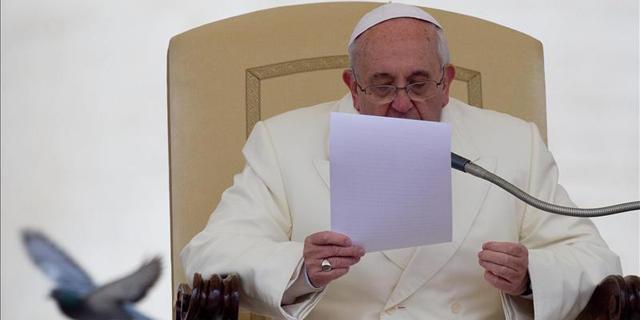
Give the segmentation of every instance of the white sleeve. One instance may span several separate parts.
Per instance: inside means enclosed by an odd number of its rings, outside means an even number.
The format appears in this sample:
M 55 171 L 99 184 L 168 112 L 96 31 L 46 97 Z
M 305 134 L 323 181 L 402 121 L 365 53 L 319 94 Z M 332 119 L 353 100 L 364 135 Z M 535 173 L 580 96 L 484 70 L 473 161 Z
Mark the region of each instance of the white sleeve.
M 618 256 L 608 248 L 590 219 L 567 217 L 548 213 L 527 205 L 521 227 L 521 243 L 529 249 L 529 271 L 533 296 L 533 301 L 521 298 L 503 295 L 503 303 L 512 310 L 505 310 L 507 314 L 512 311 L 516 319 L 525 319 L 530 317 L 525 315 L 533 303 L 535 319 L 574 319 L 586 305 L 595 287 L 606 275 L 622 273 Z M 531 144 L 530 179 L 527 191 L 535 197 L 545 201 L 566 206 L 574 206 L 567 193 L 558 183 L 558 171 L 555 162 L 543 142 L 535 125 L 531 125 Z
M 241 305 L 253 312 L 277 318 L 294 319 L 304 317 L 318 303 L 321 293 L 313 293 L 292 314 L 282 309 L 282 300 L 285 290 L 297 279 L 302 265 L 303 243 L 290 241 L 291 220 L 277 159 L 267 127 L 260 121 L 255 127 L 244 148 L 243 153 L 247 163 L 243 171 L 235 176 L 233 186 L 226 190 L 205 228 L 191 240 L 181 253 L 181 259 L 189 280 L 197 271 L 205 277 L 214 273 L 238 273 L 241 279 Z

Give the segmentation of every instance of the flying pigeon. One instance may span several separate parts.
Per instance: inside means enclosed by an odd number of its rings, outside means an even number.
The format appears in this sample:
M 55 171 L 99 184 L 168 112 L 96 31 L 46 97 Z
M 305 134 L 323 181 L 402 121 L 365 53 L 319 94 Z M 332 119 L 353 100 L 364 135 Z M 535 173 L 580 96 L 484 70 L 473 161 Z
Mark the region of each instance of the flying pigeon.
M 145 263 L 137 270 L 129 275 L 106 284 L 100 287 L 96 286 L 88 274 L 57 246 L 44 235 L 37 231 L 28 230 L 22 232 L 22 238 L 31 259 L 44 273 L 56 283 L 56 287 L 52 290 L 51 295 L 56 301 L 61 311 L 71 319 L 86 320 L 148 320 L 151 319 L 134 310 L 133 303 L 140 301 L 159 277 L 161 269 L 160 257 L 156 257 Z

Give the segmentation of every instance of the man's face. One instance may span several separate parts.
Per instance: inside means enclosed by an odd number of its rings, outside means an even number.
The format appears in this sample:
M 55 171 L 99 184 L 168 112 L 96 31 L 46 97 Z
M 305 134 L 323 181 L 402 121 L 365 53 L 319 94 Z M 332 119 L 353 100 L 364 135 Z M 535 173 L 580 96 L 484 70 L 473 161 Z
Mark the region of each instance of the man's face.
M 448 103 L 449 86 L 456 72 L 452 66 L 442 66 L 437 53 L 437 38 L 435 26 L 419 20 L 408 18 L 399 18 L 383 22 L 366 31 L 358 39 L 354 69 L 344 71 L 343 80 L 350 89 L 355 107 L 361 114 L 434 121 L 439 121 L 443 107 Z M 443 78 L 443 83 L 436 88 L 436 95 L 424 101 L 415 101 L 410 99 L 406 90 L 398 89 L 394 99 L 387 103 L 380 103 L 360 89 L 357 84 L 362 88 L 379 85 L 394 85 L 398 87 L 404 87 L 413 83 L 429 80 L 439 81 Z

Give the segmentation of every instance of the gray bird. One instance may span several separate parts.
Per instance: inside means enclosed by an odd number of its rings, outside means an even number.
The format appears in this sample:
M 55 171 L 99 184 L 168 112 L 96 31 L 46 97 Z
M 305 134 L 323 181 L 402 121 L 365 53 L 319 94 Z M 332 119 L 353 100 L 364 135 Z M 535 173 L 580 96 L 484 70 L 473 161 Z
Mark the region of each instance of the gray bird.
M 56 245 L 40 232 L 34 231 L 23 231 L 22 238 L 31 259 L 44 273 L 56 283 L 56 287 L 51 293 L 61 311 L 67 316 L 73 319 L 84 320 L 148 320 L 151 319 L 134 310 L 133 303 L 140 301 L 158 278 L 161 270 L 161 259 L 157 257 L 142 265 L 139 269 L 127 276 L 98 287 L 94 283 L 88 274 Z

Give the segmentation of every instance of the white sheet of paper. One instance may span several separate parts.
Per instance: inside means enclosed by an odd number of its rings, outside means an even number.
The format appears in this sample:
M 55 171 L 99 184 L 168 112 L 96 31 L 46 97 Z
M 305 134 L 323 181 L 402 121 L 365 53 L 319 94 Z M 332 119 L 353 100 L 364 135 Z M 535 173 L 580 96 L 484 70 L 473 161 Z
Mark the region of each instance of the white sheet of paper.
M 354 243 L 362 246 L 368 252 L 447 242 L 452 240 L 452 211 L 450 154 L 451 142 L 451 130 L 449 124 L 444 123 L 338 113 L 331 113 L 330 134 L 331 227 L 333 231 L 348 235 Z

